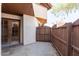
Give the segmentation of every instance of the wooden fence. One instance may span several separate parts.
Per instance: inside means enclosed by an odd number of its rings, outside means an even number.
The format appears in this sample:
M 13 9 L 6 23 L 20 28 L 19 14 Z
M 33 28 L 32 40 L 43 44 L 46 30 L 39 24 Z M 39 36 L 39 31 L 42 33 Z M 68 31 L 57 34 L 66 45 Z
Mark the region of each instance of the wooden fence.
M 46 27 L 40 26 L 41 27 L 37 27 L 36 34 L 36 40 L 39 41 L 48 41 L 49 43 L 50 39 L 50 29 L 51 31 L 50 27 Z
M 79 54 L 79 25 L 77 24 L 78 25 L 73 24 L 69 23 L 71 24 L 68 24 L 65 26 L 60 27 L 56 28 L 55 27 L 51 29 L 51 38 L 52 36 L 51 40 L 52 44 L 53 44 L 60 55 L 67 56 L 71 56 L 69 55 L 74 56 L 74 55 L 78 56 Z
M 72 39 L 71 45 L 72 47 L 72 51 L 71 55 L 79 56 L 79 24 L 75 25 L 76 24 L 72 25 L 72 29 L 73 27 L 72 31 L 72 35 L 71 39 Z
M 37 27 L 36 38 L 37 41 L 50 41 L 56 49 L 58 51 L 59 55 L 68 56 L 79 56 L 79 24 L 75 24 L 69 23 L 61 27 L 51 27 L 53 28 L 47 27 L 42 26 L 44 27 Z

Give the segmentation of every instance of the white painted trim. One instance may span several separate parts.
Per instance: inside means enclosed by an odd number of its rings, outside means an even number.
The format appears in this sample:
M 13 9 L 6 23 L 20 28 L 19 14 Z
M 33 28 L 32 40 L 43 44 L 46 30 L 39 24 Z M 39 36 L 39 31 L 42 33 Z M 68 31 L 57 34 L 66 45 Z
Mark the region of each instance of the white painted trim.
M 3 18 L 7 18 L 20 20 L 23 18 L 21 16 L 9 14 L 5 13 L 1 13 L 1 17 Z

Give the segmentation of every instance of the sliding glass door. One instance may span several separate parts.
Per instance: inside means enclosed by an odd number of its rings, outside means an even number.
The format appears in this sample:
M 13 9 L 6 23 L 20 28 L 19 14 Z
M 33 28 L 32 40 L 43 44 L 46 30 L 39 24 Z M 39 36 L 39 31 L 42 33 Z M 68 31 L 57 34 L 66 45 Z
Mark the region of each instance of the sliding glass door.
M 3 17 L 2 22 L 2 46 L 5 47 L 19 44 L 20 42 L 20 21 L 19 20 L 15 20 L 5 19 Z

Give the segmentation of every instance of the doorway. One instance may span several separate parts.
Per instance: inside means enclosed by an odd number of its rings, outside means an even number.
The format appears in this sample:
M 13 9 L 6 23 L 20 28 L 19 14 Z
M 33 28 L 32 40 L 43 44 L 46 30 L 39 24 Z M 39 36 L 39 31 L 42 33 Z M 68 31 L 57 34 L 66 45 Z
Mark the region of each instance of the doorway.
M 3 18 L 2 19 L 2 23 L 1 21 L 2 25 L 1 24 L 2 28 L 1 26 L 2 32 L 2 39 L 1 37 L 2 41 L 1 39 L 2 43 L 2 47 L 6 47 L 15 45 L 19 45 L 20 43 L 20 20 L 11 19 Z

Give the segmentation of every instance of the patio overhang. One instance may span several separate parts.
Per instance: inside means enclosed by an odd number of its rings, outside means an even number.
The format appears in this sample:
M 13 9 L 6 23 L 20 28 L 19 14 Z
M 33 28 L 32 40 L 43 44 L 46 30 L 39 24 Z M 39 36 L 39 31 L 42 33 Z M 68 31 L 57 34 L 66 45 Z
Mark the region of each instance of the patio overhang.
M 2 12 L 11 14 L 20 15 L 26 14 L 29 15 L 34 16 L 34 13 L 32 3 L 2 3 Z

